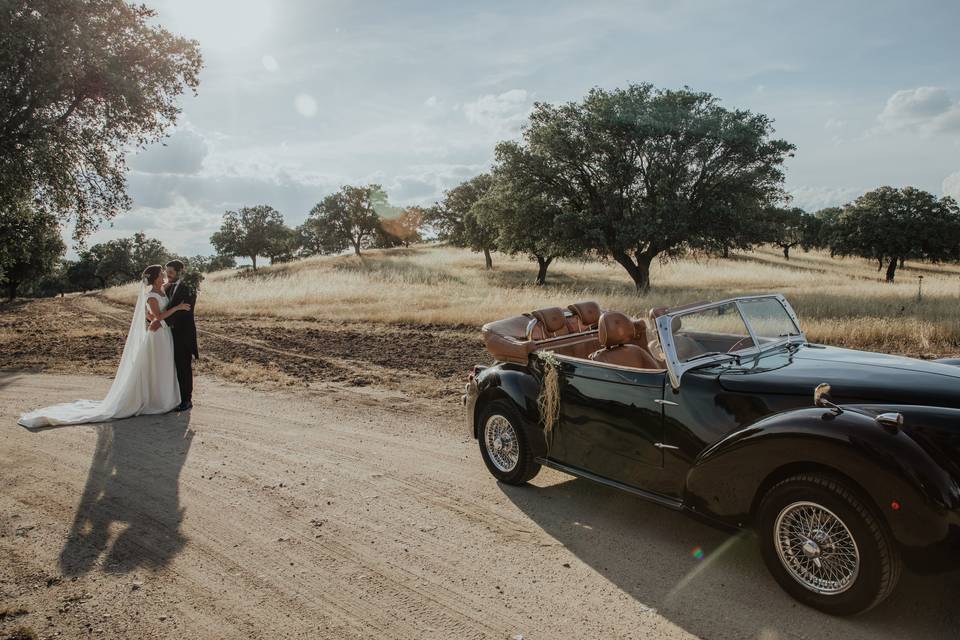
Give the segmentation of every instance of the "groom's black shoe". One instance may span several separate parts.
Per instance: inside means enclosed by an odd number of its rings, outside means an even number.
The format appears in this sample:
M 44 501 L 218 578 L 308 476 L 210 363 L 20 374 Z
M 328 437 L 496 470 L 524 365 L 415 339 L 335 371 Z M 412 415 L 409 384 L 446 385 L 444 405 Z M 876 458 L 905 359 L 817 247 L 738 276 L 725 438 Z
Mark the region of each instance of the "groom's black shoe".
M 192 401 L 188 401 L 182 403 L 176 407 L 175 407 L 174 411 L 180 412 L 192 409 Z

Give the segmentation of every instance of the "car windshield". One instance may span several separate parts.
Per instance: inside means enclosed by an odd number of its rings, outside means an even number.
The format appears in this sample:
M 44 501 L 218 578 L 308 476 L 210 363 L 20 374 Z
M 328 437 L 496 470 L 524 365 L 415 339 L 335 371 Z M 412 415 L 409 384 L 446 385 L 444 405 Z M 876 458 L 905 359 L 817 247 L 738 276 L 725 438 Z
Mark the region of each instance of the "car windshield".
M 732 353 L 755 347 L 745 323 L 735 303 L 731 302 L 703 310 L 672 317 L 671 331 L 678 359 L 682 362 L 687 362 L 715 354 Z
M 797 336 L 801 335 L 799 329 L 789 315 L 781 302 L 775 298 L 757 298 L 740 300 L 739 304 L 743 314 L 761 345 L 781 340 L 786 337 Z

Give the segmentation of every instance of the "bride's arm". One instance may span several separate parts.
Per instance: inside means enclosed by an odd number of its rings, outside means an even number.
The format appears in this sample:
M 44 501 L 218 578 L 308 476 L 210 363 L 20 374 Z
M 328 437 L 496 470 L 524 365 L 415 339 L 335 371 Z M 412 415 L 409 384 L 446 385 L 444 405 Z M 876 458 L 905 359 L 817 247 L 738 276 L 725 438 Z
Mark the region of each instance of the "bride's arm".
M 153 328 L 153 323 L 156 321 L 162 321 L 177 311 L 185 310 L 189 310 L 190 305 L 186 303 L 182 303 L 163 312 L 160 313 L 158 301 L 154 298 L 148 298 L 147 302 L 149 311 L 148 315 L 152 316 L 151 326 L 151 330 L 157 330 Z

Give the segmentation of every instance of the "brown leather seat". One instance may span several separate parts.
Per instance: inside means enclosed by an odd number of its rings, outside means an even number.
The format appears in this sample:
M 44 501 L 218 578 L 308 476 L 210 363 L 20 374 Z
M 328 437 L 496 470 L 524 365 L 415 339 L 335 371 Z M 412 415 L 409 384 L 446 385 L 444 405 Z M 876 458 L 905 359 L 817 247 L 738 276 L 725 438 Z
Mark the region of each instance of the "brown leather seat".
M 602 348 L 591 354 L 590 359 L 599 362 L 640 369 L 660 369 L 659 365 L 646 349 L 630 342 L 636 338 L 636 328 L 634 322 L 623 313 L 607 311 L 600 316 L 598 327 L 598 338 Z
M 573 318 L 576 324 L 576 330 L 579 332 L 589 331 L 597 328 L 597 324 L 601 315 L 601 309 L 598 303 L 591 301 L 584 301 L 568 305 L 568 308 L 573 314 Z
M 530 329 L 528 338 L 532 340 L 542 340 L 567 335 L 571 332 L 567 324 L 564 312 L 560 307 L 551 307 L 537 310 L 530 313 L 536 321 Z

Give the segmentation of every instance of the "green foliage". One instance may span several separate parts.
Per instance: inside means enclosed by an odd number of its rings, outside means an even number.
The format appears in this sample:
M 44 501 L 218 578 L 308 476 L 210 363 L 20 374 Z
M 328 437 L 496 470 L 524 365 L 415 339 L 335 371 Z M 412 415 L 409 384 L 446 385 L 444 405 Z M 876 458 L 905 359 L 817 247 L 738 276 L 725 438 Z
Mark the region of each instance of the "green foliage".
M 496 249 L 497 230 L 490 220 L 480 217 L 482 207 L 474 207 L 492 187 L 494 180 L 490 174 L 484 173 L 464 182 L 445 193 L 444 199 L 426 212 L 425 221 L 436 233 L 439 239 L 444 240 L 455 246 L 466 247 L 484 254 L 487 268 L 492 268 L 492 259 L 490 252 Z
M 808 216 L 805 221 L 801 247 L 805 250 L 829 248 L 832 244 L 831 233 L 836 227 L 836 220 L 842 211 L 841 207 L 829 207 L 818 211 L 812 215 Z
M 522 181 L 513 180 L 510 172 L 511 166 L 502 166 L 497 169 L 495 184 L 471 207 L 471 212 L 488 228 L 494 229 L 496 234 L 495 245 L 501 251 L 510 255 L 523 254 L 538 262 L 538 273 L 535 284 L 544 285 L 548 267 L 556 258 L 583 254 L 584 245 L 564 221 L 565 213 L 558 204 L 543 193 L 527 189 Z
M 338 252 L 348 246 L 352 246 L 356 255 L 361 255 L 361 249 L 367 247 L 373 241 L 380 224 L 380 218 L 377 212 L 378 207 L 382 209 L 388 206 L 385 192 L 379 185 L 372 184 L 365 186 L 356 186 L 346 185 L 337 192 L 329 195 L 311 209 L 308 219 L 301 228 L 301 234 L 306 236 L 304 246 L 309 253 L 329 253 Z
M 199 292 L 202 283 L 204 279 L 204 275 L 198 270 L 187 267 L 180 276 L 180 281 L 187 285 L 195 292 Z
M 300 252 L 302 247 L 302 240 L 299 232 L 284 225 L 283 227 L 272 234 L 271 240 L 265 251 L 266 255 L 270 258 L 272 264 L 288 262 L 296 258 Z
M 253 270 L 257 271 L 257 257 L 270 255 L 281 238 L 285 237 L 289 231 L 285 225 L 281 214 L 269 205 L 258 205 L 251 207 L 243 207 L 236 211 L 225 212 L 220 230 L 212 235 L 210 239 L 219 254 L 240 257 L 249 257 L 252 262 Z
M 206 273 L 235 268 L 236 264 L 235 257 L 228 255 L 224 255 L 217 254 L 210 256 L 197 255 L 185 260 L 188 267 L 202 273 Z
M 795 150 L 792 144 L 771 137 L 773 130 L 770 118 L 742 110 L 726 110 L 712 95 L 688 90 L 656 90 L 647 83 L 609 91 L 595 88 L 581 101 L 560 105 L 536 104 L 521 142 L 504 142 L 497 146 L 497 163 L 505 165 L 532 190 L 539 190 L 570 214 L 569 222 L 590 249 L 623 265 L 640 291 L 649 287 L 649 267 L 653 259 L 675 256 L 685 248 L 715 250 L 722 244 L 737 241 L 739 230 L 750 227 L 733 223 L 743 214 L 757 212 L 783 199 L 783 162 Z
M 807 215 L 802 208 L 769 207 L 763 212 L 761 222 L 765 240 L 779 247 L 783 252 L 785 259 L 790 260 L 790 249 L 803 243 L 807 233 L 807 219 L 813 217 Z
M 160 139 L 181 113 L 177 99 L 187 89 L 197 89 L 202 62 L 197 42 L 174 36 L 156 24 L 154 10 L 117 0 L 21 0 L 0 3 L 0 203 L 30 197 L 41 211 L 74 220 L 76 239 L 87 237 L 101 219 L 110 219 L 131 204 L 126 192 L 126 156 L 131 150 Z
M 23 285 L 40 281 L 44 277 L 54 273 L 58 260 L 66 248 L 60 234 L 58 221 L 52 214 L 28 205 L 22 201 L 0 208 L 0 283 L 6 286 L 8 295 L 11 300 L 15 298 L 19 288 Z
M 336 232 L 326 217 L 309 217 L 295 230 L 298 234 L 302 253 L 307 256 L 316 255 L 338 254 L 349 246 L 348 240 L 342 235 Z
M 148 237 L 139 231 L 133 237 L 116 239 L 101 243 L 80 251 L 78 260 L 67 265 L 64 276 L 71 290 L 83 291 L 111 286 L 139 280 L 144 269 L 148 266 L 156 264 L 164 265 L 169 261 L 178 257 L 167 249 L 159 240 Z
M 911 187 L 901 189 L 885 186 L 866 193 L 837 213 L 823 216 L 829 223 L 821 234 L 828 238 L 831 253 L 835 255 L 851 255 L 877 260 L 880 265 L 889 260 L 885 280 L 893 282 L 899 262 L 908 259 L 922 259 L 934 262 L 960 259 L 960 210 L 955 200 L 949 197 L 938 198 L 928 192 Z

